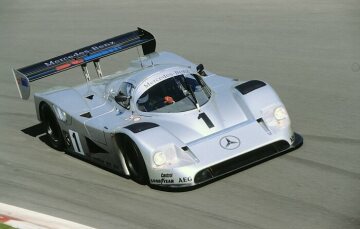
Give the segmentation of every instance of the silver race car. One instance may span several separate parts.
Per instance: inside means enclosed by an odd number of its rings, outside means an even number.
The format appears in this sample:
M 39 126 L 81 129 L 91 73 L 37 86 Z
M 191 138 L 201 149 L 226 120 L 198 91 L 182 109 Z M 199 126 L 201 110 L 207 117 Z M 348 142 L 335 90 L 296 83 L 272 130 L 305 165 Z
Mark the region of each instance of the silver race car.
M 116 172 L 130 177 L 138 183 L 164 187 L 178 188 L 199 185 L 250 166 L 301 146 L 303 141 L 301 136 L 292 131 L 287 110 L 276 93 L 269 84 L 258 80 L 244 82 L 217 75 L 173 53 L 155 51 L 156 43 L 154 36 L 145 30 L 139 29 L 33 65 L 13 70 L 15 80 L 22 100 L 30 97 L 30 82 L 76 67 L 80 66 L 87 82 L 74 88 L 58 87 L 34 95 L 37 117 L 44 124 L 50 144 L 53 148 L 71 153 Z M 141 45 L 144 55 L 131 62 L 127 70 L 103 77 L 99 62 L 101 58 Z M 91 78 L 86 65 L 93 61 L 97 74 L 96 80 Z

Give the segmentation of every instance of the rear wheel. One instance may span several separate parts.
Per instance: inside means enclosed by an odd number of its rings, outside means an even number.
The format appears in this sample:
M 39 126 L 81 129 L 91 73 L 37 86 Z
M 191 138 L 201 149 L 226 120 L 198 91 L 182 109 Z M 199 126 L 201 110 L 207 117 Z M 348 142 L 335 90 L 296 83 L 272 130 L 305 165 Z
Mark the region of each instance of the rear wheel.
M 64 138 L 63 137 L 60 126 L 59 125 L 55 115 L 48 104 L 43 104 L 40 109 L 41 109 L 41 116 L 48 140 L 51 147 L 59 151 L 64 150 L 65 146 Z
M 140 151 L 135 142 L 128 137 L 125 137 L 122 142 L 122 150 L 125 160 L 128 169 L 130 173 L 130 177 L 136 182 L 143 185 L 148 184 L 148 175 L 146 166 L 144 160 Z

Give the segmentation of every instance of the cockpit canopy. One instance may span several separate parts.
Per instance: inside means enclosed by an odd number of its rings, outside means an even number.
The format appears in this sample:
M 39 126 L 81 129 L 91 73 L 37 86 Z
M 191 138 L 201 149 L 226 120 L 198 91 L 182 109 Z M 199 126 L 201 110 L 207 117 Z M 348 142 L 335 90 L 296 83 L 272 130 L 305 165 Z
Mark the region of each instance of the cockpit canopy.
M 136 100 L 136 105 L 139 111 L 146 112 L 171 113 L 178 112 L 182 112 L 198 108 L 197 107 L 197 103 L 200 106 L 204 105 L 209 99 L 211 95 L 211 91 L 210 90 L 200 76 L 193 74 L 182 74 L 173 76 L 159 82 L 155 84 L 142 93 L 140 97 Z

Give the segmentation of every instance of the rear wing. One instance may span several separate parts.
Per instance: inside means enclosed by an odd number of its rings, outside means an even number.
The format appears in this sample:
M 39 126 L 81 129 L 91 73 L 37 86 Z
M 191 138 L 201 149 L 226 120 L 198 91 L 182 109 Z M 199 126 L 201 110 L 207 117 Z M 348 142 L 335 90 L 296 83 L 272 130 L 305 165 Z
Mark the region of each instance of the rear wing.
M 102 77 L 102 74 L 99 63 L 100 59 L 113 54 L 124 51 L 131 48 L 136 47 L 141 45 L 143 50 L 143 54 L 146 55 L 154 52 L 156 47 L 156 40 L 152 34 L 140 28 L 137 29 L 137 30 L 108 39 L 85 47 L 35 64 L 17 69 L 13 69 L 13 73 L 20 96 L 23 99 L 28 99 L 30 95 L 30 82 L 76 67 L 81 66 L 85 76 L 86 80 L 91 80 L 86 66 L 86 64 L 93 61 L 99 77 Z

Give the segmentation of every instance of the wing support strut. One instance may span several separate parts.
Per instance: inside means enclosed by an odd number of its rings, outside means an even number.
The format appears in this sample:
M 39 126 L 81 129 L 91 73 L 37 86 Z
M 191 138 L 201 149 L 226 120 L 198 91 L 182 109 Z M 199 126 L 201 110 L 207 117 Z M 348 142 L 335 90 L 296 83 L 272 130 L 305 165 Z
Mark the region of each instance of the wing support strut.
M 100 65 L 100 60 L 97 60 L 93 61 L 98 77 L 98 78 L 102 78 L 103 76 L 103 75 Z
M 85 81 L 90 81 L 91 80 L 89 72 L 87 66 L 87 64 L 82 64 L 81 67 L 82 70 L 85 78 L 87 80 Z

